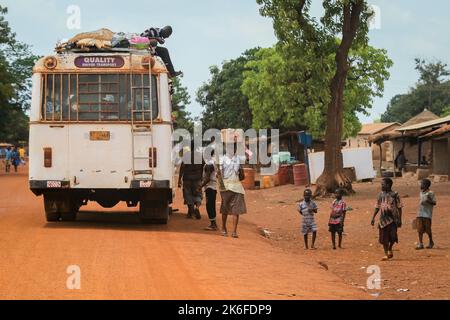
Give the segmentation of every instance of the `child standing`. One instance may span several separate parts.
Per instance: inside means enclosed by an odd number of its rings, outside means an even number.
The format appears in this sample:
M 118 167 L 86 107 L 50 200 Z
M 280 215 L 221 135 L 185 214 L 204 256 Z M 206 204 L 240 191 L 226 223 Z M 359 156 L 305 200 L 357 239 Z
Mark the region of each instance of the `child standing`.
M 434 245 L 432 234 L 432 220 L 433 208 L 437 204 L 436 200 L 435 195 L 430 189 L 431 185 L 431 180 L 425 179 L 421 181 L 420 203 L 418 215 L 416 222 L 417 222 L 417 229 L 419 237 L 419 243 L 416 248 L 418 250 L 424 249 L 423 236 L 426 232 L 429 238 L 429 244 L 427 249 L 433 249 Z
M 217 231 L 218 229 L 216 219 L 216 208 L 217 186 L 217 175 L 215 167 L 214 154 L 214 150 L 211 150 L 211 154 L 208 159 L 205 159 L 205 164 L 203 174 L 204 178 L 202 182 L 201 188 L 205 188 L 206 202 L 206 207 L 210 224 L 205 230 L 210 231 Z M 207 157 L 205 154 L 205 158 Z
M 397 231 L 402 225 L 402 204 L 400 198 L 397 193 L 392 190 L 393 182 L 391 178 L 383 178 L 381 186 L 382 192 L 379 194 L 373 218 L 371 222 L 373 227 L 375 224 L 375 219 L 378 213 L 381 212 L 379 223 L 379 241 L 383 246 L 385 255 L 382 259 L 383 262 L 393 258 L 393 247 L 395 243 L 398 243 L 398 236 Z
M 339 237 L 339 245 L 338 243 L 339 248 L 342 248 L 342 242 L 344 227 L 344 222 L 346 214 L 346 204 L 343 199 L 343 190 L 338 188 L 335 192 L 335 199 L 331 206 L 331 210 L 329 224 L 329 231 L 331 234 L 331 238 L 332 242 L 333 250 L 336 250 L 336 232 Z
M 311 250 L 315 250 L 315 243 L 317 235 L 317 227 L 314 215 L 318 212 L 318 208 L 316 204 L 312 199 L 312 192 L 309 188 L 304 191 L 304 200 L 298 205 L 298 209 L 299 213 L 303 216 L 302 229 L 302 233 L 304 237 L 305 249 L 307 250 L 309 249 L 308 242 L 308 234 L 312 232 L 312 241 Z

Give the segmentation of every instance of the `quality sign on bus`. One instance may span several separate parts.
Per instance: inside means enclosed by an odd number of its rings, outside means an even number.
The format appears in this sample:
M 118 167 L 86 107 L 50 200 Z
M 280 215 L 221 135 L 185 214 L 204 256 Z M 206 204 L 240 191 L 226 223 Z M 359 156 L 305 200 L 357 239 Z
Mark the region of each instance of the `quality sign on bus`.
M 123 67 L 125 63 L 123 58 L 119 56 L 80 56 L 75 59 L 75 64 L 77 68 L 119 68 Z

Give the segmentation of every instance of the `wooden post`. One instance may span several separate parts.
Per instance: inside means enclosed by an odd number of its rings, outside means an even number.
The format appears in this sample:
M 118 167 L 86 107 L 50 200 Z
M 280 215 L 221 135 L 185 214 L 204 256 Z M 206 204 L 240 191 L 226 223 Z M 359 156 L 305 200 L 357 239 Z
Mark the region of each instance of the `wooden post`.
M 395 144 L 395 140 L 391 141 L 392 145 L 393 159 L 393 164 L 394 180 L 397 176 L 396 166 L 395 162 L 396 156 Z
M 417 139 L 418 143 L 418 169 L 422 168 L 421 167 L 422 153 L 422 141 L 419 136 Z
M 380 152 L 380 170 L 379 168 L 380 174 L 380 178 L 382 175 L 382 170 L 383 156 L 382 147 L 382 143 L 379 144 Z

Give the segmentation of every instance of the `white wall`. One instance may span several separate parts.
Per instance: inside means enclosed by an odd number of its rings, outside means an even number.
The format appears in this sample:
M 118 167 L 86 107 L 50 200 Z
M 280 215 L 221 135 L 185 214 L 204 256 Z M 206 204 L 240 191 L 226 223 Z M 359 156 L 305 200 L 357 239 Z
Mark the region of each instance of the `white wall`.
M 372 179 L 376 177 L 376 172 L 374 169 L 372 152 L 372 148 L 351 148 L 347 149 L 342 149 L 343 156 L 343 160 L 344 168 L 353 167 L 355 168 L 357 180 Z M 323 172 L 324 168 L 324 152 L 320 152 L 316 153 L 309 153 L 309 167 L 311 179 L 311 183 L 315 184 L 317 180 Z

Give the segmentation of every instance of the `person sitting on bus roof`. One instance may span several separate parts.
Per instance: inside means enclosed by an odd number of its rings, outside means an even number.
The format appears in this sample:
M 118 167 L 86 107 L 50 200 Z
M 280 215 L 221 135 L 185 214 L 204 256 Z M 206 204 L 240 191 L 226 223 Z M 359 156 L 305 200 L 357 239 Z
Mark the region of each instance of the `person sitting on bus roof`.
M 162 28 L 150 28 L 144 31 L 141 35 L 142 37 L 146 37 L 150 39 L 155 39 L 161 45 L 165 43 L 165 39 L 169 38 L 172 34 L 173 31 L 171 26 L 167 26 Z M 170 77 L 176 77 L 182 75 L 182 71 L 175 71 L 168 49 L 160 46 L 156 46 L 155 50 L 157 55 L 162 59 L 166 66 L 168 71 L 169 71 Z

